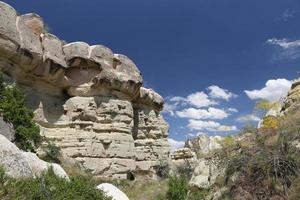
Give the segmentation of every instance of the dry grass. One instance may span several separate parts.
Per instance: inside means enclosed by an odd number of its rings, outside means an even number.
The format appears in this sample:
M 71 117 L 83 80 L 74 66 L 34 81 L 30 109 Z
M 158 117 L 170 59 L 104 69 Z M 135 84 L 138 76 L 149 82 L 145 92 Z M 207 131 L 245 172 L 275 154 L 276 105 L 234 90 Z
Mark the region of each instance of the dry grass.
M 128 196 L 130 200 L 156 200 L 160 195 L 164 195 L 168 189 L 168 185 L 167 180 L 154 180 L 146 178 L 144 180 L 140 178 L 139 179 L 134 181 L 124 180 L 115 180 L 99 178 L 94 177 L 90 174 L 79 169 L 79 167 L 74 166 L 74 163 L 71 163 L 65 160 L 62 160 L 61 163 L 66 172 L 71 176 L 81 176 L 90 178 L 92 182 L 96 182 L 98 184 L 96 185 L 106 182 L 106 183 L 110 183 L 116 186 Z
M 126 181 L 120 182 L 118 185 L 121 190 L 128 196 L 130 200 L 155 200 L 160 196 L 165 194 L 168 188 L 168 185 L 167 180 L 162 180 L 158 181 L 152 180 L 139 180 L 135 181 L 130 181 L 132 182 Z

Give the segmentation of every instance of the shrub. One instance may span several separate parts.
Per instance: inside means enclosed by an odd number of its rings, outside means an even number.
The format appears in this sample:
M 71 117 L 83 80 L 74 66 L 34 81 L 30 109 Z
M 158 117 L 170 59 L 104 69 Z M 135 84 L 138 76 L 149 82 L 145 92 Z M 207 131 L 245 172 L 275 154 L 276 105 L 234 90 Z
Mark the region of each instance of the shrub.
M 199 189 L 197 190 L 189 191 L 187 196 L 187 200 L 200 200 L 205 199 L 205 197 L 209 195 L 209 189 Z
M 25 106 L 25 98 L 23 93 L 18 89 L 14 86 L 5 86 L 4 80 L 2 74 L 0 74 L 0 112 L 4 119 L 4 120 L 9 122 L 13 124 L 15 131 L 15 142 L 18 147 L 24 150 L 29 151 L 33 151 L 36 144 L 40 143 L 41 137 L 39 133 L 39 128 L 33 121 L 34 115 L 32 111 Z
M 275 118 L 277 117 L 271 116 L 267 116 L 263 118 L 262 124 L 262 128 L 271 129 L 275 129 L 275 130 L 279 128 L 279 119 Z
M 45 173 L 39 178 L 33 179 L 34 178 L 22 179 L 18 180 L 10 179 L 7 182 L 4 186 L 7 191 L 5 195 L 0 196 L 0 198 L 9 199 L 14 199 L 25 200 L 29 199 L 44 200 L 52 199 L 59 200 L 74 200 L 72 199 L 81 200 L 106 200 L 110 199 L 103 194 L 103 192 L 96 189 L 94 184 L 88 179 L 84 177 L 73 177 L 69 182 L 64 179 L 56 176 L 51 168 L 49 171 Z
M 0 168 L 0 185 L 3 185 L 6 179 L 5 171 L 3 167 L 1 165 Z
M 166 199 L 169 200 L 185 200 L 187 196 L 188 192 L 188 180 L 186 179 L 187 178 L 182 176 L 178 176 L 174 175 L 176 176 L 171 176 L 169 177 L 168 186 L 168 190 L 166 194 Z
M 281 198 L 285 198 L 288 190 L 292 185 L 294 179 L 298 177 L 300 162 L 298 158 L 300 153 L 294 148 L 290 144 L 284 137 L 279 139 L 278 144 L 272 147 L 264 146 L 260 144 L 251 149 L 243 149 L 240 154 L 230 158 L 226 158 L 228 160 L 226 171 L 226 183 L 228 183 L 229 178 L 237 172 L 239 174 L 235 182 L 230 186 L 232 194 L 238 193 L 238 188 L 241 188 L 251 194 L 252 194 L 254 199 L 270 199 L 274 196 L 280 196 Z
M 168 159 L 160 159 L 157 167 L 156 168 L 157 175 L 162 178 L 167 178 L 169 176 L 170 168 L 169 164 Z

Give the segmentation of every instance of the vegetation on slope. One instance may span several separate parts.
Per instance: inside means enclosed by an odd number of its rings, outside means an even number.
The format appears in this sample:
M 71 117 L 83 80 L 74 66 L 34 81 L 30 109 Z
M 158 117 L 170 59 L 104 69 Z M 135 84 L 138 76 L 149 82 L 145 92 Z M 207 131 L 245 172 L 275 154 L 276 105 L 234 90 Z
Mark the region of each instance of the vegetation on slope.
M 27 200 L 76 200 L 107 200 L 112 199 L 107 197 L 100 191 L 96 189 L 96 184 L 89 179 L 83 176 L 78 176 L 72 177 L 70 181 L 64 179 L 56 176 L 51 169 L 38 178 L 14 179 L 6 177 L 3 168 L 0 168 L 0 199 L 6 200 L 10 199 Z
M 9 86 L 5 85 L 3 75 L 4 74 L 0 73 L 0 113 L 4 120 L 11 123 L 15 130 L 15 142 L 18 147 L 26 151 L 34 151 L 35 145 L 39 143 L 41 139 L 39 127 L 33 122 L 34 115 L 32 111 L 25 106 L 25 99 L 24 95 L 16 86 L 12 85 Z
M 218 187 L 226 187 L 227 191 L 226 196 L 232 199 L 300 199 L 298 194 L 299 190 L 300 160 L 300 149 L 296 147 L 297 140 L 300 143 L 299 124 L 300 112 L 295 110 L 295 113 L 289 113 L 282 117 L 265 117 L 261 128 L 257 129 L 252 129 L 252 131 L 245 134 L 245 132 L 240 135 L 241 140 L 228 146 L 217 153 L 221 165 L 226 168 L 226 173 L 223 180 Z M 226 156 L 223 152 L 227 152 Z M 268 104 L 264 103 L 264 106 Z

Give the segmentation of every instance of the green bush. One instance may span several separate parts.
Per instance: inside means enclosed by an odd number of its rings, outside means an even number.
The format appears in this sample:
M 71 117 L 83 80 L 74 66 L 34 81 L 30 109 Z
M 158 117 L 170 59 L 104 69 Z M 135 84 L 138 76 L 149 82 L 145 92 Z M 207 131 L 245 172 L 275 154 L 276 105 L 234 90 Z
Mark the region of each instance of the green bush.
M 34 114 L 31 110 L 26 107 L 24 94 L 17 88 L 14 86 L 6 86 L 3 78 L 3 74 L 0 74 L 0 113 L 3 117 L 5 121 L 11 122 L 15 130 L 15 142 L 18 147 L 26 151 L 33 151 L 36 144 L 40 143 L 41 137 L 39 133 L 39 128 L 33 121 Z
M 209 190 L 207 189 L 199 189 L 197 190 L 193 190 L 188 192 L 187 199 L 188 200 L 202 200 L 209 195 Z
M 166 199 L 169 200 L 184 200 L 187 198 L 188 190 L 188 181 L 186 177 L 182 176 L 178 176 L 174 175 L 176 176 L 171 176 L 169 177 L 168 186 L 168 190 L 166 194 Z
M 39 178 L 33 179 L 35 178 L 20 179 L 16 180 L 12 179 L 8 179 L 4 185 L 3 185 L 5 193 L 3 194 L 0 193 L 0 199 L 7 199 L 30 200 L 76 200 L 109 200 L 110 198 L 106 197 L 102 192 L 96 189 L 94 184 L 88 178 L 77 176 L 79 177 L 73 177 L 69 182 L 64 179 L 56 176 L 51 168 L 47 173 L 45 173 Z

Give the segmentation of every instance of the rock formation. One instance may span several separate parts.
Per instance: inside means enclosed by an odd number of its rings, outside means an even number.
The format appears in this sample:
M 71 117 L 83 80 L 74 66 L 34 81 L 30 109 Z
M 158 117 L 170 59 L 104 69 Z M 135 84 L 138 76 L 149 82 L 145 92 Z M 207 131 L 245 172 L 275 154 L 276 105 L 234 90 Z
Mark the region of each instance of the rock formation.
M 151 89 L 142 88 L 143 80 L 140 72 L 134 63 L 126 56 L 114 53 L 106 47 L 101 45 L 89 45 L 83 42 L 76 42 L 65 44 L 57 36 L 45 32 L 42 18 L 35 14 L 18 15 L 14 9 L 5 3 L 0 2 L 0 70 L 6 73 L 25 92 L 28 104 L 35 112 L 35 120 L 40 126 L 42 135 L 61 148 L 64 158 L 70 160 L 96 176 L 108 176 L 118 178 L 126 178 L 128 174 L 136 172 L 153 173 L 159 160 L 169 158 L 168 125 L 160 115 L 164 102 L 162 97 Z
M 190 149 L 198 154 L 207 154 L 214 150 L 222 148 L 221 147 L 220 142 L 222 139 L 222 137 L 218 136 L 213 136 L 201 135 L 197 137 L 192 139 L 188 139 L 185 143 L 185 147 Z
M 288 112 L 290 110 L 296 110 L 294 109 L 299 108 L 300 98 L 300 79 L 298 79 L 293 82 L 293 83 L 290 90 L 289 91 L 287 96 L 284 100 L 281 112 Z

